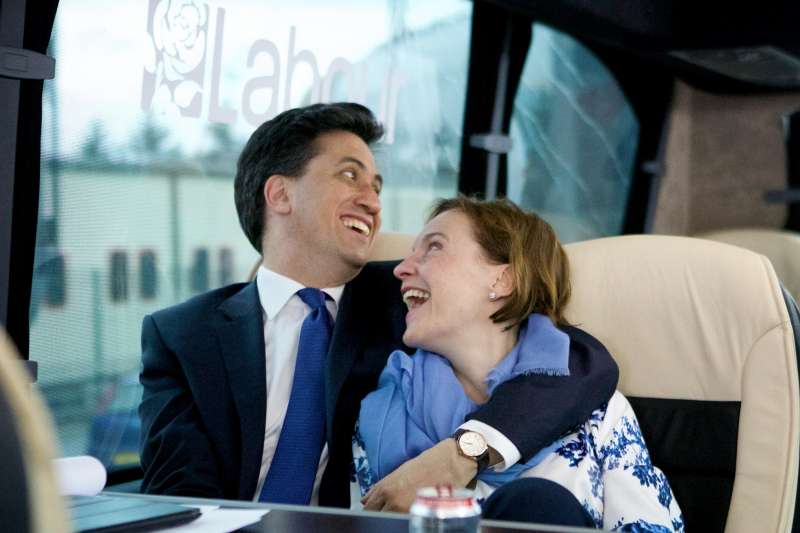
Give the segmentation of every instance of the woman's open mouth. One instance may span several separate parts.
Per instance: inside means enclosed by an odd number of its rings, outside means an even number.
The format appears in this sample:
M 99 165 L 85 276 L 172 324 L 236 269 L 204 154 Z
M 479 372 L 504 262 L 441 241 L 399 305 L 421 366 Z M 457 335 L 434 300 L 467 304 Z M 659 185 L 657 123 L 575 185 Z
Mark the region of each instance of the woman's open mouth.
M 409 312 L 423 305 L 430 297 L 430 292 L 414 288 L 410 288 L 402 290 L 402 296 L 404 303 L 407 305 Z

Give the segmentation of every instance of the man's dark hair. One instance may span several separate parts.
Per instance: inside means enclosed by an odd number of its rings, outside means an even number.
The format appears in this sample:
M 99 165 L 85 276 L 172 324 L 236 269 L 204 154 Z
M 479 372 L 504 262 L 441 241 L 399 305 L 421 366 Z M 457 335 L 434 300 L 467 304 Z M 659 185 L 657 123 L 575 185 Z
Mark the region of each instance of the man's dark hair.
M 270 176 L 278 174 L 297 178 L 303 174 L 309 161 L 319 153 L 315 141 L 321 134 L 334 131 L 346 131 L 356 135 L 369 145 L 378 140 L 383 134 L 383 128 L 368 108 L 356 103 L 330 103 L 313 105 L 287 110 L 261 125 L 251 136 L 241 154 L 238 161 L 234 187 L 235 202 L 240 223 L 251 244 L 260 252 L 265 220 L 263 188 L 266 181 Z

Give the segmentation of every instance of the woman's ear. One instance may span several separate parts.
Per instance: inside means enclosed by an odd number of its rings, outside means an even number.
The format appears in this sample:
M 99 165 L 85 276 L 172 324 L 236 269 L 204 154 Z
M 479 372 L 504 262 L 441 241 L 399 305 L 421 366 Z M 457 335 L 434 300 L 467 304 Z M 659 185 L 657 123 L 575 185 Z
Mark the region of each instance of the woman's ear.
M 492 287 L 492 291 L 496 294 L 497 298 L 504 298 L 509 296 L 513 293 L 514 285 L 511 274 L 510 265 L 506 264 L 504 265 L 499 265 L 499 269 L 498 275 Z
M 291 195 L 290 195 L 288 179 L 286 176 L 276 174 L 269 177 L 265 182 L 263 191 L 265 203 L 268 212 L 279 214 L 289 214 L 291 211 Z

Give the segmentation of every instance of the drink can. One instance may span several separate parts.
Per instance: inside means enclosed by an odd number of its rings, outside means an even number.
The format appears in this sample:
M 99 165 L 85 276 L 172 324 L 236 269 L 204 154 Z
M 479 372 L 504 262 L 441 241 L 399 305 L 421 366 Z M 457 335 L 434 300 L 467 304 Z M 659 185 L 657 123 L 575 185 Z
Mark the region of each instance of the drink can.
M 417 497 L 410 510 L 409 533 L 477 533 L 481 516 L 481 509 L 472 491 L 465 489 L 454 489 L 449 486 L 424 487 L 417 492 Z

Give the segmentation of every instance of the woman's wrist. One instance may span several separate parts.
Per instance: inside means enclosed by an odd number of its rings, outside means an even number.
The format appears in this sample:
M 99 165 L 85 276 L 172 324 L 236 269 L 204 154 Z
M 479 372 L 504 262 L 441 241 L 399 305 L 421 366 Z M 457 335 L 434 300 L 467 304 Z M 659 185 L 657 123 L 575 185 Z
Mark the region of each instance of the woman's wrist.
M 476 477 L 478 467 L 477 462 L 473 459 L 466 457 L 459 452 L 457 442 L 452 438 L 443 440 L 440 444 L 448 447 L 451 467 L 449 469 L 453 475 L 453 484 L 461 487 L 465 487 Z

